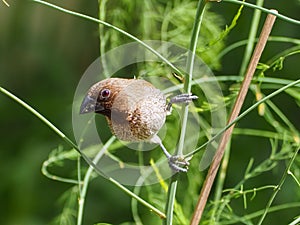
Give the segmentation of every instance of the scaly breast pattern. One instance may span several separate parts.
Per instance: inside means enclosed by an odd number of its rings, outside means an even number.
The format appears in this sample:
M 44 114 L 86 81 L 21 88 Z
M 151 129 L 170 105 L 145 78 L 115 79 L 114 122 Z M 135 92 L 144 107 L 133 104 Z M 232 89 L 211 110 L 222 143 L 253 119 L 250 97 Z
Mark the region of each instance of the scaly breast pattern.
M 159 131 L 165 122 L 166 116 L 166 99 L 163 93 L 148 82 L 143 80 L 132 80 L 132 82 L 122 89 L 115 98 L 111 110 L 111 115 L 110 126 L 114 134 L 120 139 L 126 141 L 132 141 L 136 142 L 141 141 L 147 141 Z

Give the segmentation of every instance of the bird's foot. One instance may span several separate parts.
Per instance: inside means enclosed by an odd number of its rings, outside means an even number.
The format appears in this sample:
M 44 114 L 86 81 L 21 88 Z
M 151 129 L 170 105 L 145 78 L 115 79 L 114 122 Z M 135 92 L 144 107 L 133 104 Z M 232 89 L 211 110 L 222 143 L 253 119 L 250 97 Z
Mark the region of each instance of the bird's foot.
M 159 144 L 163 152 L 167 158 L 168 160 L 169 166 L 175 173 L 180 172 L 186 172 L 188 171 L 189 161 L 192 157 L 185 158 L 181 155 L 172 155 L 167 151 L 160 138 L 156 135 L 153 137 L 152 137 L 151 141 Z
M 188 171 L 188 167 L 190 163 L 189 164 L 189 159 L 185 159 L 184 157 L 176 155 L 177 156 L 172 156 L 168 158 L 169 165 L 171 169 L 175 172 L 186 172 Z
M 190 94 L 185 93 L 183 94 L 182 94 L 172 97 L 167 105 L 167 111 L 171 111 L 172 105 L 172 104 L 176 103 L 174 104 L 181 103 L 185 103 L 187 104 L 194 100 L 198 99 L 198 96 Z

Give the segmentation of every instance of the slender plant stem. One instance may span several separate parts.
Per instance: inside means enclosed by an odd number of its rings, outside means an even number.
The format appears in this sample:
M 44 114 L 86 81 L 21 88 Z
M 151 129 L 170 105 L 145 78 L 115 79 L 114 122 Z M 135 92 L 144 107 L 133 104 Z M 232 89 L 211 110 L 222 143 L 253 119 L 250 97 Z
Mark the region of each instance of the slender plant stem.
M 132 192 L 118 182 L 112 178 L 111 177 L 107 179 L 130 196 L 134 198 L 143 205 L 145 206 L 155 213 L 161 218 L 166 218 L 166 215 L 162 212 L 147 202 L 143 199 Z
M 198 152 L 202 149 L 209 144 L 213 142 L 230 127 L 234 124 L 236 123 L 261 104 L 272 98 L 277 95 L 289 88 L 295 86 L 300 87 L 300 79 L 299 79 L 292 82 L 277 90 L 258 101 L 242 113 L 234 120 L 230 123 L 229 123 L 214 136 L 208 141 L 202 145 L 197 148 L 193 151 L 185 155 L 185 158 L 189 158 Z
M 173 223 L 173 215 L 176 193 L 178 181 L 178 174 L 175 174 L 171 177 L 170 182 L 168 189 L 167 202 L 165 211 L 166 215 L 166 219 L 163 222 L 163 224 L 168 225 L 172 225 Z
M 80 185 L 82 181 L 81 172 L 82 165 L 81 162 L 81 156 L 82 155 L 78 154 L 77 159 L 77 179 L 79 186 L 78 184 L 78 189 L 80 193 L 81 191 L 81 185 Z
M 58 6 L 41 0 L 31 0 L 33 1 L 47 6 L 58 10 L 65 13 L 79 17 L 94 22 L 98 23 L 115 30 L 131 39 L 135 41 L 147 49 L 155 55 L 164 62 L 177 73 L 181 75 L 182 75 L 182 72 L 169 61 L 167 59 L 154 49 L 148 45 L 144 42 L 133 35 L 111 24 L 93 17 L 76 12 Z
M 92 166 L 90 166 L 85 174 L 80 194 L 78 202 L 79 202 L 79 207 L 77 215 L 77 225 L 81 225 L 82 223 L 83 214 L 85 199 L 88 187 L 89 181 L 91 177 L 92 173 L 94 169 Z M 97 154 L 93 160 L 94 164 L 97 164 L 101 158 L 107 150 L 108 147 L 115 141 L 116 137 L 114 136 L 112 136 L 105 144 L 102 148 Z
M 50 157 L 45 161 L 43 163 L 41 171 L 43 175 L 49 178 L 50 179 L 62 182 L 74 184 L 80 184 L 82 180 L 78 179 L 77 180 L 63 177 L 62 177 L 55 175 L 51 175 L 53 174 L 49 173 L 47 168 L 51 166 L 54 163 L 58 163 L 56 162 L 62 161 L 66 159 L 74 158 L 74 152 L 72 149 L 71 151 L 60 153 L 62 154 L 55 155 Z M 79 156 L 80 158 L 80 154 L 75 154 Z
M 7 7 L 11 6 L 5 1 L 7 0 L 2 0 L 2 1 Z
M 262 215 L 264 211 L 265 210 L 260 210 L 253 213 L 248 214 L 242 217 L 235 218 L 235 220 L 233 217 L 231 221 L 227 221 L 221 224 L 240 224 L 245 223 L 245 221 L 253 220 L 254 219 Z M 276 206 L 270 208 L 269 211 L 270 212 L 275 212 L 285 210 L 287 209 L 298 208 L 300 207 L 300 202 L 295 202 L 291 203 L 288 203 L 280 205 L 276 205 Z M 300 225 L 297 223 L 291 223 L 287 225 Z
M 116 186 L 126 193 L 130 196 L 134 198 L 143 205 L 147 207 L 158 215 L 159 217 L 164 218 L 165 214 L 135 194 L 129 190 L 124 186 L 117 181 L 110 177 L 108 177 L 99 170 L 94 162 L 80 150 L 78 146 L 74 143 L 63 133 L 57 128 L 48 120 L 42 115 L 29 105 L 25 102 L 2 87 L 0 85 L 0 92 L 1 92 L 8 97 L 15 101 L 20 105 L 26 109 L 39 119 L 52 130 L 68 144 L 76 150 L 84 159 L 87 163 L 91 166 L 101 175 L 106 178 Z
M 48 120 L 42 115 L 33 108 L 16 96 L 7 90 L 2 87 L 0 87 L 0 92 L 1 92 L 13 100 L 26 109 L 34 115 L 50 128 L 52 130 L 60 137 L 72 147 L 77 150 L 79 150 L 79 154 L 80 152 L 80 151 L 77 146 L 77 145 L 72 142 L 68 137 L 57 128 Z
M 281 189 L 281 188 L 285 181 L 289 171 L 298 154 L 299 150 L 299 146 L 298 148 L 293 155 L 286 169 L 283 174 L 281 179 L 279 183 L 274 190 L 274 191 L 271 197 L 266 206 L 263 214 L 260 219 L 258 223 L 258 225 L 261 225 L 267 214 L 276 196 Z
M 287 225 L 299 225 L 300 221 L 300 217 L 299 217 L 292 222 Z
M 190 46 L 189 49 L 187 61 L 187 69 L 188 73 L 185 77 L 184 90 L 187 93 L 191 93 L 192 81 L 193 75 L 194 63 L 196 55 L 196 51 L 200 30 L 202 21 L 205 10 L 205 8 L 207 5 L 205 0 L 199 0 L 197 9 L 195 22 L 193 28 Z M 183 107 L 182 115 L 181 113 L 182 118 L 182 122 L 181 126 L 182 126 L 177 152 L 178 156 L 183 154 L 184 141 L 185 139 L 186 129 L 189 110 L 188 112 L 188 104 Z
M 252 23 L 250 29 L 249 35 L 243 59 L 241 66 L 239 75 L 242 76 L 244 75 L 252 53 L 254 47 L 256 34 L 257 34 L 258 27 L 261 15 L 261 11 L 256 9 L 253 16 Z M 257 0 L 256 5 L 258 6 L 262 6 L 264 2 L 264 0 Z
M 238 116 L 247 93 L 254 73 L 258 63 L 261 55 L 266 44 L 276 18 L 276 16 L 269 14 L 266 20 L 258 42 L 252 57 L 245 77 L 238 95 L 234 106 L 228 121 L 228 124 L 235 120 Z M 222 137 L 214 158 L 210 167 L 199 197 L 198 201 L 193 217 L 191 221 L 191 225 L 198 225 L 201 219 L 208 197 L 216 175 L 225 150 L 227 144 L 231 136 L 234 126 L 234 125 L 226 130 Z
M 217 180 L 216 189 L 214 198 L 214 202 L 216 202 L 220 201 L 221 198 L 227 171 L 230 155 L 230 144 L 227 144 L 223 159 L 221 166 L 220 172 Z M 211 218 L 210 221 L 213 222 L 215 218 L 215 215 L 217 207 L 214 207 L 212 213 L 210 217 Z
M 238 74 L 242 77 L 243 77 L 250 59 L 256 40 L 256 36 L 259 23 L 261 14 L 261 10 L 255 10 L 254 13 L 248 39 L 247 42 L 246 48 L 241 66 L 240 73 Z M 214 198 L 214 202 L 218 202 L 220 200 L 222 193 L 224 182 L 226 177 L 226 173 L 230 156 L 230 146 L 228 143 L 227 145 L 222 162 L 220 172 L 217 181 L 215 194 Z M 210 218 L 211 221 L 214 221 L 216 210 L 217 208 L 215 207 Z M 257 1 L 256 5 L 261 6 L 263 5 L 264 0 L 257 0 Z
M 190 93 L 191 91 L 193 73 L 195 56 L 196 56 L 196 51 L 200 30 L 203 17 L 205 11 L 205 7 L 207 2 L 204 0 L 199 0 L 198 3 L 195 19 L 192 32 L 189 51 L 187 61 L 187 70 L 188 72 L 185 77 L 184 90 L 186 93 Z M 174 174 L 171 178 L 168 190 L 168 195 L 166 207 L 166 215 L 167 217 L 163 224 L 169 225 L 173 225 L 173 213 L 175 200 L 176 196 L 176 192 L 178 181 L 178 174 Z M 184 105 L 182 111 L 181 116 L 182 120 L 181 127 L 181 131 L 179 140 L 178 147 L 175 154 L 178 155 L 182 155 L 183 153 L 184 143 L 187 125 L 188 113 L 189 113 L 188 109 L 188 105 Z
M 237 48 L 247 44 L 248 42 L 248 40 L 242 40 L 240 41 L 234 42 L 233 44 L 228 46 L 223 50 L 220 52 L 216 59 L 216 61 L 221 59 L 222 57 L 231 51 Z M 288 37 L 274 36 L 270 36 L 268 40 L 270 42 L 282 42 L 292 44 L 300 45 L 300 40 L 298 39 Z M 255 38 L 255 42 L 257 42 L 258 38 Z M 294 47 L 298 48 L 300 47 L 296 46 Z
M 268 14 L 271 14 L 275 16 L 279 19 L 281 19 L 285 21 L 299 25 L 300 25 L 300 21 L 295 19 L 293 19 L 278 13 L 278 12 L 271 9 L 267 9 L 247 2 L 234 0 L 220 0 L 223 2 L 227 2 L 237 4 L 244 5 L 250 8 L 262 10 L 260 11 L 264 12 Z
M 81 225 L 82 223 L 85 199 L 87 191 L 90 178 L 94 169 L 91 165 L 84 176 L 83 184 L 79 186 L 80 194 L 78 202 L 79 202 L 79 206 L 77 214 L 77 225 Z M 103 147 L 97 154 L 93 161 L 96 165 L 100 159 L 103 155 L 107 148 L 112 144 L 115 139 L 115 136 L 112 136 L 105 144 Z M 103 29 L 104 26 L 101 24 L 99 24 L 99 40 L 100 42 L 99 47 L 100 55 L 105 52 L 105 37 Z M 104 20 L 105 18 L 105 9 L 106 1 L 108 0 L 98 0 L 99 10 L 98 15 L 100 20 Z M 107 65 L 105 57 L 103 59 L 102 65 L 103 64 L 104 75 L 107 76 Z
M 228 82 L 234 81 L 236 82 L 240 82 L 243 80 L 242 79 L 240 76 L 228 75 L 225 76 L 218 76 L 214 78 L 201 78 L 193 80 L 192 85 L 202 83 L 211 82 L 215 82 L 215 80 L 219 81 Z M 261 83 L 267 83 L 274 84 L 276 87 L 276 84 L 281 86 L 282 85 L 288 85 L 294 81 L 291 80 L 279 78 L 265 77 L 256 77 L 252 79 L 254 80 L 253 81 Z M 164 90 L 163 93 L 168 94 L 166 93 L 171 93 L 175 91 L 177 91 L 183 88 L 183 84 L 178 84 L 180 85 L 172 86 Z M 299 87 L 300 87 L 299 83 L 294 86 Z
M 297 176 L 295 175 L 290 171 L 288 171 L 288 173 L 294 180 L 297 184 L 300 189 L 300 183 Z
M 104 31 L 104 25 L 99 23 L 99 49 L 100 55 L 104 55 L 105 53 L 105 44 L 107 40 L 108 36 Z M 107 0 L 98 0 L 98 8 L 99 6 L 98 14 L 99 20 L 104 21 L 106 17 L 106 6 Z M 104 77 L 108 78 L 110 74 L 108 72 L 108 66 L 106 57 L 102 57 L 101 63 L 102 63 Z

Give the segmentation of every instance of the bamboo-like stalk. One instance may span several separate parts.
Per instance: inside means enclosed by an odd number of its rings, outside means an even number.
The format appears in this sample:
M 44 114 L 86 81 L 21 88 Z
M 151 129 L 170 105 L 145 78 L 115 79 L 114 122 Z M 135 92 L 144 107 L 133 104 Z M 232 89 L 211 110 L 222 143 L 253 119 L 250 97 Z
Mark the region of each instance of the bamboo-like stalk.
M 207 1 L 203 0 L 199 0 L 198 2 L 196 14 L 192 32 L 187 62 L 186 68 L 188 72 L 185 77 L 184 90 L 186 93 L 190 93 L 191 91 L 193 72 L 195 56 L 196 56 L 196 50 L 202 21 L 204 12 L 205 12 L 205 8 Z M 162 224 L 169 225 L 173 225 L 173 213 L 175 201 L 177 187 L 178 181 L 178 174 L 174 174 L 171 178 L 168 190 L 168 194 L 166 206 L 166 220 Z M 186 131 L 188 115 L 189 111 L 188 110 L 188 105 L 183 107 L 181 115 L 182 116 L 181 131 L 178 146 L 175 155 L 183 155 L 183 150 Z
M 250 85 L 252 78 L 260 58 L 266 44 L 276 18 L 276 16 L 269 14 L 267 17 L 259 39 L 252 57 L 247 70 L 246 75 L 243 82 L 239 93 L 236 100 L 228 121 L 228 124 L 235 120 L 238 116 Z M 199 197 L 191 222 L 191 225 L 198 225 L 201 219 L 208 197 L 215 178 L 221 161 L 227 144 L 231 136 L 234 126 L 234 124 L 225 131 L 222 137 L 214 158 L 210 167 Z M 277 11 L 273 9 L 273 13 L 277 14 Z

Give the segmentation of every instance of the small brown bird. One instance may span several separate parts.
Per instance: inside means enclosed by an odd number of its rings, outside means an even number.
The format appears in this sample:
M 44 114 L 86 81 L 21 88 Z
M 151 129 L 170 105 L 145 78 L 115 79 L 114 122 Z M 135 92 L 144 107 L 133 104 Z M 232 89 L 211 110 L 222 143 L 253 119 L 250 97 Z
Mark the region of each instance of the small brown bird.
M 90 88 L 81 105 L 80 110 L 81 114 L 92 112 L 103 114 L 107 119 L 109 126 L 113 133 L 118 139 L 131 142 L 140 142 L 144 141 L 159 144 L 167 158 L 170 166 L 175 172 L 181 171 L 186 172 L 189 162 L 179 156 L 173 156 L 167 151 L 158 135 L 157 134 L 165 122 L 167 114 L 170 113 L 173 103 L 188 103 L 197 98 L 197 96 L 186 94 L 179 95 L 174 97 L 167 103 L 166 98 L 162 92 L 150 83 L 144 80 L 137 79 L 108 78 L 95 84 Z

